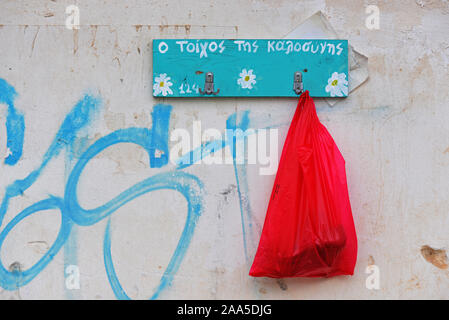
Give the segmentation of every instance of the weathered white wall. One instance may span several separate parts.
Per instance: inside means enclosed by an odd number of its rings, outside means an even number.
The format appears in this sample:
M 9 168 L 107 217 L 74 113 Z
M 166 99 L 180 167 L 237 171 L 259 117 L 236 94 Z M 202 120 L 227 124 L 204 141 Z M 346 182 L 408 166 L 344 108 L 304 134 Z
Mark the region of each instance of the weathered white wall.
M 0 165 L 0 200 L 9 185 L 39 167 L 63 120 L 87 91 L 101 98 L 102 106 L 96 116 L 75 140 L 76 145 L 88 144 L 118 129 L 136 126 L 151 127 L 152 107 L 160 102 L 172 105 L 170 131 L 179 128 L 191 129 L 193 120 L 201 120 L 203 128 L 213 127 L 224 131 L 228 116 L 248 109 L 254 124 L 279 126 L 280 149 L 296 104 L 295 99 L 226 99 L 156 100 L 152 98 L 151 59 L 151 39 L 156 38 L 282 38 L 310 15 L 321 9 L 339 34 L 369 58 L 370 79 L 347 98 L 331 108 L 320 102 L 317 113 L 338 144 L 346 160 L 350 196 L 359 243 L 358 260 L 354 276 L 325 279 L 254 279 L 247 276 L 275 176 L 259 176 L 258 166 L 247 166 L 248 192 L 242 199 L 250 205 L 255 236 L 246 238 L 249 256 L 245 258 L 240 203 L 233 165 L 212 166 L 195 165 L 183 170 L 204 183 L 204 211 L 199 219 L 184 258 L 170 286 L 160 291 L 160 298 L 252 299 L 367 298 L 449 298 L 449 270 L 445 269 L 444 251 L 420 250 L 423 245 L 443 249 L 448 247 L 449 133 L 447 124 L 449 120 L 449 4 L 447 0 L 387 1 L 240 1 L 117 1 L 78 0 L 28 1 L 4 1 L 0 2 L 0 77 L 13 86 L 18 94 L 14 105 L 25 117 L 25 137 L 22 157 L 15 166 Z M 111 217 L 112 259 L 123 288 L 131 298 L 144 299 L 152 296 L 173 253 L 186 219 L 187 203 L 180 194 L 169 190 L 158 190 L 139 197 L 119 208 Z M 115 299 L 105 269 L 102 251 L 107 218 L 89 226 L 74 226 L 64 246 L 30 283 L 15 290 L 1 290 L 0 298 Z M 159 168 L 149 168 L 147 155 L 142 148 L 129 144 L 119 144 L 109 148 L 91 161 L 83 172 L 78 189 L 80 204 L 89 209 L 104 203 L 130 186 L 157 173 L 175 170 L 172 164 Z M 32 214 L 11 231 L 1 248 L 1 260 L 6 270 L 17 261 L 23 270 L 31 267 L 52 245 L 60 227 L 60 214 L 56 209 Z M 63 197 L 66 180 L 77 158 L 70 159 L 63 150 L 48 165 L 34 184 L 20 196 L 11 199 L 1 228 L 25 208 L 52 195 Z M 65 29 L 65 7 L 70 4 L 79 5 L 82 26 L 78 31 Z M 380 9 L 380 31 L 365 28 L 365 6 L 376 3 Z M 65 287 L 64 267 L 74 264 L 79 267 L 81 289 L 69 290 Z M 380 290 L 367 290 L 365 268 L 373 263 L 380 269 Z M 1 105 L 0 153 L 6 154 L 5 105 Z

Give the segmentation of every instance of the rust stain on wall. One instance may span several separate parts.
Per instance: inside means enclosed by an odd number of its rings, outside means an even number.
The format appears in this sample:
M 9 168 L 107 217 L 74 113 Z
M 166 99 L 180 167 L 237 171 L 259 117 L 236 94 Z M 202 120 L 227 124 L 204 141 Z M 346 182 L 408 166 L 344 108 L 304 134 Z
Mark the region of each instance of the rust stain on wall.
M 40 26 L 38 26 L 34 37 L 32 43 L 31 50 L 31 54 L 33 53 L 37 37 L 40 30 Z
M 407 282 L 407 286 L 406 288 L 407 290 L 420 289 L 421 287 L 421 285 L 419 279 L 416 275 L 413 275 Z
M 73 49 L 73 54 L 76 54 L 78 49 L 78 29 L 73 29 L 73 40 L 74 44 Z
M 163 32 L 165 28 L 168 28 L 168 25 L 159 25 L 159 29 L 161 33 Z
M 448 267 L 448 259 L 446 253 L 446 251 L 442 249 L 434 249 L 427 245 L 423 245 L 421 248 L 421 253 L 424 258 L 428 262 L 441 269 L 447 269 Z
M 96 35 L 97 33 L 98 26 L 94 25 L 91 26 L 92 30 L 92 40 L 90 46 L 90 47 L 95 48 Z

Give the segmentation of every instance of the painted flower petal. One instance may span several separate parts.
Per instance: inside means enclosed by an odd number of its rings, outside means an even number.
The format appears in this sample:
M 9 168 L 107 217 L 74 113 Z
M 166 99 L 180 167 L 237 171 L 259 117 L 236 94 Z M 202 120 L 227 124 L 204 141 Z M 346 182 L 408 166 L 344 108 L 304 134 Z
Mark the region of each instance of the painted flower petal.
M 348 82 L 346 79 L 346 74 L 343 73 L 339 75 L 338 79 L 339 83 L 346 84 L 347 86 Z
M 346 96 L 348 95 L 348 87 L 344 85 L 339 88 L 341 89 L 343 94 Z
M 154 85 L 156 86 L 153 86 L 154 95 L 159 95 L 161 92 L 160 87 L 158 85 Z
M 329 93 L 331 97 L 335 97 L 336 96 L 340 97 L 349 95 L 348 94 L 348 82 L 346 78 L 348 76 L 344 73 L 333 72 L 331 76 L 328 80 L 328 83 L 325 88 L 325 91 Z
M 243 89 L 250 89 L 254 88 L 251 86 L 256 83 L 256 76 L 253 69 L 249 69 L 248 71 L 245 67 L 239 74 L 239 78 L 237 80 L 237 84 Z
M 336 96 L 341 97 L 343 96 L 343 93 L 340 87 L 339 86 L 335 86 L 334 92 Z

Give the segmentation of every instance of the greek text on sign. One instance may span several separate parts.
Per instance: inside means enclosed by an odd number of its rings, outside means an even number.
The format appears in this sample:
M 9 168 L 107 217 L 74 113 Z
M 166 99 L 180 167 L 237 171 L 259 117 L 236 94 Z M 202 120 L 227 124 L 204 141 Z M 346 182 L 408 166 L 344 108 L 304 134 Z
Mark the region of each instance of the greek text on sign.
M 309 90 L 310 95 L 316 97 L 346 97 L 348 93 L 348 40 L 291 40 L 247 39 L 227 40 L 205 39 L 158 39 L 153 41 L 153 97 L 199 97 L 203 96 L 226 97 L 293 97 L 298 95 L 293 91 L 293 76 L 295 72 L 301 72 L 304 90 Z M 213 83 L 216 91 L 216 95 L 201 95 L 205 82 L 205 75 L 209 72 L 213 72 Z

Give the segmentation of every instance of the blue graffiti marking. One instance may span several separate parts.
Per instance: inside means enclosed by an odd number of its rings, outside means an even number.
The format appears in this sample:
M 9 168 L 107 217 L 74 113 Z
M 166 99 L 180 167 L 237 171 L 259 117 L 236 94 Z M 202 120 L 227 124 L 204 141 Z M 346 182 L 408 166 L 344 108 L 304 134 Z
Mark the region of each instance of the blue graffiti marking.
M 0 207 L 0 226 L 7 211 L 10 199 L 20 195 L 26 190 L 36 181 L 50 161 L 57 156 L 64 147 L 67 147 L 73 144 L 78 132 L 89 124 L 92 116 L 98 109 L 101 103 L 101 99 L 86 94 L 75 106 L 66 117 L 62 124 L 53 141 L 43 157 L 43 160 L 40 166 L 23 179 L 17 180 L 6 187 L 6 191 Z
M 169 135 L 169 123 L 172 107 L 169 105 L 165 105 L 159 104 L 154 106 L 152 113 L 151 145 L 149 149 L 150 163 L 151 168 L 159 168 L 166 165 L 168 163 L 169 157 L 168 143 Z M 158 153 L 158 156 L 156 156 L 156 151 L 162 151 L 162 153 Z
M 151 167 L 160 167 L 167 164 L 169 159 L 168 144 L 168 129 L 171 106 L 163 105 L 156 105 L 152 113 L 153 125 L 151 130 L 144 128 L 131 128 L 118 130 L 98 140 L 87 149 L 82 155 L 72 171 L 67 182 L 64 199 L 71 219 L 79 225 L 92 225 L 108 216 L 131 200 L 149 192 L 161 189 L 170 189 L 180 192 L 186 199 L 188 203 L 188 212 L 185 226 L 177 246 L 157 288 L 151 299 L 156 299 L 163 290 L 170 285 L 174 275 L 178 269 L 191 240 L 197 219 L 202 211 L 202 192 L 203 186 L 200 180 L 194 176 L 178 171 L 159 174 L 146 179 L 134 185 L 121 193 L 113 199 L 95 209 L 85 210 L 79 205 L 76 192 L 80 176 L 84 169 L 91 159 L 109 147 L 119 143 L 133 143 L 144 148 L 149 155 Z M 110 222 L 108 222 L 104 240 L 104 258 L 106 271 L 112 288 L 117 298 L 122 299 L 129 299 L 121 286 L 114 269 L 111 255 Z M 163 151 L 159 158 L 154 155 L 157 149 Z
M 0 103 L 7 104 L 6 130 L 7 132 L 7 146 L 9 153 L 7 157 L 5 158 L 4 163 L 8 165 L 14 165 L 18 162 L 22 155 L 25 127 L 24 116 L 15 108 L 14 103 L 17 94 L 14 88 L 7 82 L 3 79 L 0 78 Z
M 151 298 L 156 299 L 171 283 L 175 274 L 179 268 L 192 238 L 196 223 L 203 210 L 202 198 L 203 194 L 203 184 L 197 177 L 177 170 L 159 174 L 147 178 L 124 191 L 113 199 L 95 209 L 85 210 L 79 205 L 76 192 L 79 179 L 85 167 L 91 159 L 109 147 L 119 143 L 132 143 L 143 147 L 149 155 L 150 167 L 157 168 L 165 166 L 169 160 L 168 139 L 170 114 L 173 107 L 166 105 L 155 105 L 152 112 L 152 128 L 132 128 L 117 130 L 87 146 L 86 141 L 79 136 L 82 129 L 86 128 L 101 105 L 101 98 L 86 94 L 74 107 L 64 120 L 50 146 L 43 157 L 40 166 L 23 179 L 17 180 L 7 186 L 0 208 L 0 226 L 8 209 L 10 199 L 23 194 L 40 176 L 45 167 L 65 149 L 66 155 L 66 169 L 68 177 L 63 198 L 51 196 L 30 206 L 15 216 L 0 233 L 0 252 L 4 242 L 10 231 L 24 219 L 33 214 L 43 210 L 58 209 L 61 215 L 61 226 L 55 242 L 36 264 L 26 270 L 7 270 L 0 257 L 0 286 L 7 290 L 14 290 L 27 284 L 42 271 L 59 251 L 63 247 L 69 244 L 68 239 L 74 239 L 73 229 L 77 225 L 91 225 L 108 216 L 131 200 L 149 192 L 162 189 L 167 189 L 182 193 L 187 201 L 188 209 L 185 226 L 176 248 L 164 273 Z M 0 102 L 8 105 L 7 131 L 9 139 L 12 135 L 18 139 L 8 144 L 14 157 L 20 158 L 22 151 L 24 124 L 23 118 L 14 108 L 13 101 L 16 93 L 13 87 L 0 78 Z M 110 220 L 104 234 L 104 259 L 107 276 L 116 297 L 125 299 L 129 298 L 122 288 L 114 269 L 111 254 Z M 67 259 L 74 257 L 74 252 L 67 246 Z M 19 130 L 23 133 L 16 136 L 14 130 Z M 72 168 L 71 162 L 78 159 Z M 82 145 L 77 150 L 77 143 Z
M 27 270 L 21 271 L 9 271 L 5 268 L 0 257 L 0 286 L 7 290 L 15 290 L 18 288 L 27 284 L 44 269 L 57 253 L 64 244 L 69 234 L 73 223 L 72 222 L 65 213 L 62 199 L 55 197 L 50 197 L 49 199 L 43 200 L 36 203 L 27 208 L 13 218 L 0 233 L 0 250 L 9 232 L 20 222 L 27 217 L 37 212 L 52 209 L 59 209 L 61 216 L 61 226 L 56 239 L 47 252 L 42 256 L 40 260 Z
M 245 257 L 247 261 L 249 260 L 248 247 L 248 241 L 254 241 L 252 216 L 252 212 L 249 201 L 249 189 L 248 189 L 246 172 L 247 172 L 246 164 L 238 164 L 236 160 L 236 148 L 234 148 L 232 153 L 233 155 L 234 173 L 235 175 L 240 207 L 243 239 Z M 239 123 L 237 120 L 237 114 L 234 114 L 229 117 L 226 122 L 226 128 L 235 131 L 239 129 L 244 132 L 248 129 L 250 124 L 249 115 L 249 111 L 245 111 Z M 230 138 L 234 139 L 231 145 L 236 146 L 236 140 L 239 136 L 234 135 Z M 242 135 L 244 139 L 247 136 Z
M 202 192 L 203 186 L 201 180 L 192 175 L 179 171 L 159 174 L 151 177 L 143 181 L 139 184 L 140 194 L 156 190 L 165 189 L 171 189 L 179 192 L 186 198 L 188 205 L 188 210 L 185 225 L 177 246 L 164 273 L 158 286 L 150 299 L 156 299 L 165 288 L 170 285 L 176 272 L 180 266 L 192 237 L 198 218 L 202 212 Z M 129 299 L 125 292 L 120 284 L 113 265 L 111 253 L 110 221 L 109 221 L 105 232 L 104 245 L 104 260 L 109 280 L 115 294 L 118 299 Z
M 107 148 L 118 143 L 133 143 L 142 147 L 147 151 L 150 159 L 150 167 L 160 167 L 167 164 L 169 159 L 168 144 L 168 134 L 163 133 L 168 131 L 168 120 L 170 116 L 171 106 L 163 105 L 156 105 L 152 113 L 153 123 L 160 123 L 150 130 L 145 128 L 131 128 L 118 130 L 98 140 L 86 150 L 74 167 L 70 175 L 66 186 L 65 195 L 66 204 L 73 220 L 80 225 L 91 225 L 99 221 L 136 197 L 142 195 L 145 180 L 133 186 L 105 204 L 97 208 L 89 210 L 85 210 L 79 205 L 76 192 L 79 179 L 82 172 L 89 161 L 98 154 Z M 155 149 L 164 151 L 159 158 L 155 157 Z
M 245 164 L 237 164 L 237 148 L 235 148 L 238 140 L 245 139 L 250 135 L 255 133 L 255 131 L 247 131 L 250 125 L 249 115 L 249 111 L 244 111 L 239 122 L 237 120 L 238 113 L 231 114 L 226 121 L 226 128 L 230 134 L 223 140 L 216 140 L 203 144 L 199 147 L 183 155 L 176 160 L 177 165 L 177 169 L 181 169 L 186 168 L 215 152 L 227 147 L 231 148 L 238 195 L 240 205 L 244 251 L 246 259 L 249 260 L 248 249 L 248 241 L 254 241 L 252 216 L 249 201 L 249 193 L 246 174 L 247 169 Z

